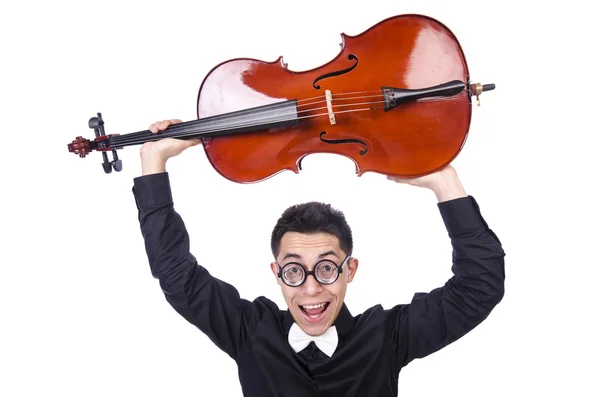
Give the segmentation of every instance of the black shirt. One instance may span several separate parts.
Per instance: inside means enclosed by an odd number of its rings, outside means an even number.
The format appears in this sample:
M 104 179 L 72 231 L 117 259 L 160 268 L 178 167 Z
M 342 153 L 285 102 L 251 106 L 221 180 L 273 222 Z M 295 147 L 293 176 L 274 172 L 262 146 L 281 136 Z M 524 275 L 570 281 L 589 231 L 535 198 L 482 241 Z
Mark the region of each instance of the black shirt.
M 424 357 L 457 340 L 483 321 L 501 300 L 504 293 L 504 252 L 498 239 L 483 220 L 476 201 L 470 196 L 437 204 L 452 243 L 453 275 L 443 286 L 425 294 L 416 294 L 409 304 L 399 304 L 386 310 L 379 304 L 354 317 L 344 304 L 335 324 L 339 337 L 338 347 L 330 359 L 313 344 L 296 354 L 288 343 L 287 334 L 294 321 L 288 310 L 280 310 L 274 302 L 262 296 L 252 301 L 241 298 L 235 287 L 212 276 L 189 251 L 189 238 L 181 217 L 174 209 L 168 173 L 160 173 L 135 178 L 133 190 L 139 212 L 139 221 L 152 274 L 158 280 L 167 300 L 178 313 L 205 334 L 237 363 L 242 390 L 246 397 L 316 397 L 376 397 L 397 396 L 399 371 L 414 359 Z

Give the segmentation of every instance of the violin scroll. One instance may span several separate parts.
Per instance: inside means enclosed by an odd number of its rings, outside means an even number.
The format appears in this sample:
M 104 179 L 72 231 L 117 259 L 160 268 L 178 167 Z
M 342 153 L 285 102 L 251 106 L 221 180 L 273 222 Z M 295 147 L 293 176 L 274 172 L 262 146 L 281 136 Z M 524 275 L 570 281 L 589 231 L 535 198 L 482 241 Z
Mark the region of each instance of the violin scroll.
M 68 143 L 68 148 L 69 152 L 79 155 L 79 157 L 84 158 L 92 151 L 91 144 L 90 140 L 79 136 L 69 144 Z

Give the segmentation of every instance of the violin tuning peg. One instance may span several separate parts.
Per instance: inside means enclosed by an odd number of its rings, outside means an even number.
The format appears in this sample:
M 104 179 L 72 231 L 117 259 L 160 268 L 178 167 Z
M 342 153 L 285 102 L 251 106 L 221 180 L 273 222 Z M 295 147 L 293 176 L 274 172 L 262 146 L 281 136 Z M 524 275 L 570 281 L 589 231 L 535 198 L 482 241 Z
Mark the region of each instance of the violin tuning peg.
M 123 167 L 122 166 L 122 160 L 119 159 L 119 160 L 114 161 L 110 164 L 112 164 L 112 168 L 117 172 L 118 172 L 122 171 Z
M 102 166 L 105 172 L 106 173 L 108 174 L 112 172 L 112 165 L 110 161 L 109 162 L 107 154 L 106 152 L 102 152 L 103 162 L 102 161 Z
M 111 163 L 107 162 L 103 162 L 102 165 L 103 168 L 105 173 L 108 174 L 110 174 L 112 172 L 112 168 Z
M 111 163 L 113 169 L 117 172 L 121 171 L 123 169 L 122 165 L 122 161 L 118 158 L 118 155 L 115 149 L 113 149 L 112 152 L 113 157 L 113 161 Z

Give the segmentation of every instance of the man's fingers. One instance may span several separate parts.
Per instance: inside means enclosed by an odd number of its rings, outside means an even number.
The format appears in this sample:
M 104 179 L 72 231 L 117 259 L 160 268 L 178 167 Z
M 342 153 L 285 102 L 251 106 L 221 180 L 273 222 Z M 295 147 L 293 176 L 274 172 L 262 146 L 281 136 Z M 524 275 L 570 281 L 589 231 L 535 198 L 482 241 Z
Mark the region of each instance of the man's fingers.
M 171 119 L 167 120 L 164 120 L 159 123 L 159 127 L 158 125 L 159 130 L 164 130 L 170 125 L 171 125 L 183 122 L 182 121 L 178 119 Z
M 163 125 L 164 121 L 159 121 L 150 125 L 148 128 L 151 132 L 156 133 L 160 130 L 163 130 L 167 127 L 163 127 Z
M 163 130 L 164 130 L 171 124 L 169 120 L 162 120 L 158 125 L 158 129 L 162 131 Z
M 149 130 L 154 133 L 164 130 L 170 125 L 179 123 L 183 122 L 179 119 L 167 119 L 169 120 L 164 120 L 156 122 L 150 125 L 148 129 Z

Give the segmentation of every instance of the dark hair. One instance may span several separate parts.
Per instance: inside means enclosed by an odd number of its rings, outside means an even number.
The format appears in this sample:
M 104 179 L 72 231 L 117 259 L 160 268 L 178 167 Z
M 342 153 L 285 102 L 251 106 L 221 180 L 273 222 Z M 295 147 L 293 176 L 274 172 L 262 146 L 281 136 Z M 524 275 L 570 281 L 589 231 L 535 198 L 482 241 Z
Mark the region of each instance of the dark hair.
M 271 249 L 275 258 L 278 256 L 282 239 L 285 233 L 290 232 L 295 232 L 309 234 L 323 232 L 336 236 L 340 242 L 340 247 L 347 255 L 351 255 L 353 247 L 352 233 L 343 213 L 333 208 L 328 204 L 317 202 L 309 202 L 291 206 L 285 210 L 277 222 L 273 230 L 271 238 Z

